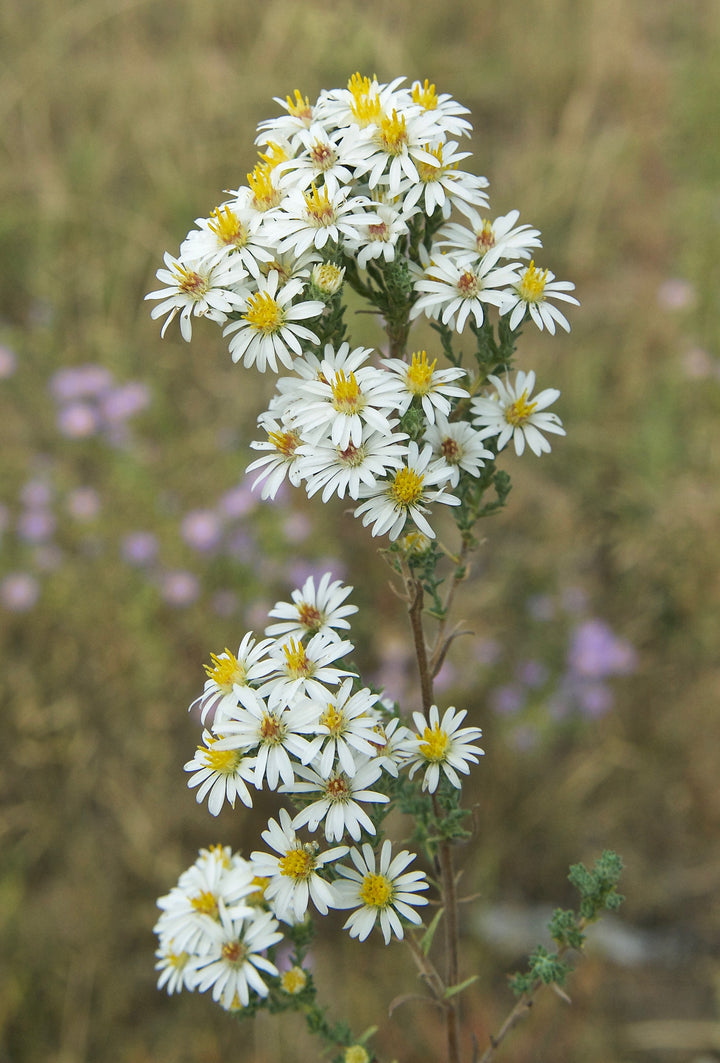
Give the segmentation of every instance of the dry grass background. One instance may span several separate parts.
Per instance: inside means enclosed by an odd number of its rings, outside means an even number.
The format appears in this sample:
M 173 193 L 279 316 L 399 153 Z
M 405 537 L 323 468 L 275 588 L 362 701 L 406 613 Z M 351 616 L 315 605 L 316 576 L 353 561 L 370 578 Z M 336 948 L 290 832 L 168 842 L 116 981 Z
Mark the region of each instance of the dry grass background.
M 217 448 L 218 425 L 246 443 L 259 402 L 240 385 L 215 330 L 199 330 L 191 348 L 160 336 L 142 301 L 162 255 L 252 167 L 256 121 L 276 113 L 271 96 L 341 85 L 354 70 L 431 79 L 473 110 L 475 166 L 488 177 L 495 212 L 517 208 L 543 231 L 548 266 L 576 282 L 582 303 L 569 337 L 524 336 L 519 358 L 560 388 L 568 439 L 543 461 L 516 463 L 509 509 L 488 527 L 482 562 L 463 602 L 480 633 L 512 641 L 527 594 L 576 584 L 640 653 L 640 666 L 604 719 L 552 738 L 530 757 L 503 743 L 499 723 L 485 710 L 471 643 L 458 650 L 458 701 L 478 704 L 489 752 L 476 783 L 479 827 L 467 871 L 484 902 L 567 903 L 565 867 L 610 845 L 626 857 L 624 922 L 673 947 L 671 958 L 624 967 L 596 953 L 584 961 L 572 985 L 573 1005 L 547 999 L 503 1052 L 508 1063 L 709 1060 L 720 1058 L 720 789 L 719 446 L 720 380 L 688 376 L 684 359 L 695 347 L 718 356 L 720 185 L 720 9 L 709 0 L 505 0 L 449 0 L 444 4 L 270 0 L 6 0 L 0 11 L 0 115 L 0 340 L 19 354 L 18 372 L 0 384 L 3 498 L 12 499 L 28 477 L 49 466 L 64 488 L 90 482 L 106 502 L 92 546 L 68 536 L 62 565 L 47 577 L 40 606 L 25 615 L 2 614 L 3 755 L 0 761 L 0 1063 L 204 1063 L 318 1058 L 294 1019 L 239 1026 L 201 997 L 166 998 L 153 988 L 154 905 L 201 846 L 219 838 L 252 847 L 259 824 L 226 813 L 214 824 L 185 789 L 181 767 L 196 739 L 184 709 L 199 688 L 201 662 L 245 631 L 198 605 L 172 612 L 115 560 L 118 529 L 140 526 L 159 497 L 201 507 L 238 480 L 241 454 Z M 377 1021 L 386 1058 L 430 1059 L 442 1042 L 432 1015 L 412 1004 L 385 1020 L 387 998 L 415 986 L 401 951 L 325 942 L 318 949 L 318 974 L 337 1014 L 352 1013 L 358 1029 Z M 57 368 L 89 361 L 151 384 L 154 399 L 133 455 L 57 436 L 46 383 Z M 327 509 L 316 534 L 322 548 L 362 561 L 367 630 L 397 631 L 403 620 L 357 530 Z M 466 969 L 483 975 L 467 996 L 466 1031 L 496 1028 L 510 1002 L 503 973 L 519 961 L 480 942 L 468 916 Z M 660 285 L 677 277 L 693 286 L 689 306 L 677 311 L 657 303 Z M 170 503 L 153 512 L 166 530 L 176 518 Z M 240 589 L 247 601 L 261 589 L 250 581 Z

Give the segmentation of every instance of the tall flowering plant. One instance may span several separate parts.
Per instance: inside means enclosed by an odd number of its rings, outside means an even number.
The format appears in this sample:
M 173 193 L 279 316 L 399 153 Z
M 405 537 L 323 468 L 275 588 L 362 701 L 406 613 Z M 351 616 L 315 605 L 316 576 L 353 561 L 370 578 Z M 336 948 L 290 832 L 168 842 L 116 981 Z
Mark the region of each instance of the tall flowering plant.
M 458 956 L 457 843 L 468 836 L 462 784 L 483 756 L 480 728 L 464 708 L 439 705 L 433 684 L 455 637 L 451 606 L 476 544 L 476 522 L 504 506 L 511 483 L 499 460 L 507 447 L 541 456 L 564 430 L 552 407 L 560 391 L 537 388 L 534 372 L 515 368 L 515 345 L 525 322 L 551 333 L 570 326 L 560 307 L 577 304 L 572 287 L 535 262 L 541 234 L 512 211 L 498 218 L 490 214 L 486 179 L 464 168 L 471 153 L 460 146 L 471 130 L 466 109 L 428 83 L 385 83 L 355 74 L 345 88 L 322 92 L 314 103 L 299 93 L 278 102 L 283 113 L 258 125 L 259 160 L 244 184 L 201 220 L 156 275 L 164 287 L 149 294 L 164 332 L 176 316 L 186 341 L 198 316 L 220 325 L 234 363 L 277 377 L 273 397 L 258 419 L 257 457 L 247 466 L 264 498 L 273 499 L 285 481 L 326 502 L 337 495 L 381 544 L 407 607 L 419 678 L 420 703 L 401 706 L 361 680 L 351 662 L 352 589 L 330 573 L 307 582 L 271 610 L 263 636 L 245 633 L 237 649 L 211 654 L 203 691 L 193 703 L 204 728 L 194 757 L 185 764 L 189 785 L 214 816 L 227 804 L 249 806 L 260 789 L 277 794 L 277 810 L 248 857 L 221 846 L 202 851 L 169 894 L 159 900 L 157 970 L 166 990 L 210 991 L 215 1002 L 240 1016 L 296 1008 L 342 1061 L 361 1063 L 375 1057 L 368 1036 L 357 1038 L 346 1023 L 331 1021 L 320 1004 L 306 959 L 316 918 L 338 910 L 351 937 L 406 941 L 426 987 L 445 1017 L 449 1063 L 470 1057 L 460 1035 L 459 996 L 469 982 Z M 513 982 L 518 1001 L 482 1058 L 487 1062 L 543 984 L 561 985 L 569 970 L 564 953 L 582 945 L 585 924 L 617 902 L 618 857 L 606 852 L 592 871 L 572 869 L 583 900 L 579 912 L 557 912 L 552 929 L 557 952 L 538 948 Z M 388 344 L 380 351 L 352 344 L 345 316 L 349 289 L 383 320 Z M 394 809 L 413 817 L 409 848 L 400 848 L 387 834 L 387 815 Z M 412 349 L 411 324 L 426 317 L 437 334 L 436 350 Z M 443 512 L 454 521 L 458 543 L 451 548 L 438 542 L 438 519 Z M 436 929 L 443 927 L 444 955 L 437 958 Z

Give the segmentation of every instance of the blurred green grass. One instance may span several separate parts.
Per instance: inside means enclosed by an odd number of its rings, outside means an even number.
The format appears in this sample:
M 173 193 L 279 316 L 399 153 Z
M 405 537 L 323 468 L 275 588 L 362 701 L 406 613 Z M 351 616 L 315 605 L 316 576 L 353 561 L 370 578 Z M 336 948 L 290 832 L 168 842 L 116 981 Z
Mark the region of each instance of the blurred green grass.
M 576 282 L 582 304 L 569 337 L 523 336 L 519 360 L 560 389 L 568 437 L 547 460 L 514 463 L 510 507 L 487 528 L 481 561 L 461 604 L 480 635 L 514 641 L 527 595 L 581 585 L 597 611 L 638 648 L 640 668 L 619 686 L 615 710 L 574 733 L 561 732 L 528 756 L 503 743 L 502 723 L 489 714 L 472 642 L 457 646 L 458 676 L 476 676 L 477 688 L 452 691 L 481 712 L 488 754 L 476 779 L 479 829 L 467 876 L 484 901 L 567 902 L 566 864 L 613 845 L 627 860 L 625 919 L 651 932 L 676 934 L 689 952 L 666 969 L 649 962 L 631 970 L 590 957 L 572 985 L 573 1007 L 549 1000 L 504 1052 L 511 1061 L 649 1059 L 627 1024 L 663 1018 L 717 1021 L 720 864 L 718 766 L 720 726 L 718 489 L 720 378 L 687 370 L 696 351 L 719 355 L 720 11 L 712 2 L 657 0 L 454 2 L 421 10 L 414 3 L 193 0 L 8 0 L 0 11 L 0 247 L 0 342 L 17 353 L 18 371 L 0 384 L 3 501 L 11 507 L 28 478 L 50 475 L 59 493 L 90 483 L 104 502 L 91 531 L 64 532 L 62 564 L 44 576 L 40 604 L 25 614 L 0 613 L 4 673 L 0 906 L 0 1062 L 181 1061 L 316 1059 L 315 1050 L 289 1019 L 239 1028 L 202 997 L 166 998 L 154 990 L 154 905 L 201 846 L 217 840 L 252 848 L 260 821 L 224 813 L 214 824 L 187 792 L 181 769 L 197 738 L 184 709 L 200 688 L 203 661 L 244 634 L 244 620 L 214 615 L 205 599 L 176 611 L 117 559 L 120 532 L 151 523 L 167 544 L 167 563 L 182 568 L 187 559 L 175 528 L 180 512 L 209 505 L 239 480 L 260 397 L 238 378 L 214 329 L 197 329 L 191 348 L 171 334 L 163 342 L 143 300 L 163 253 L 252 168 L 254 124 L 277 111 L 271 97 L 341 85 L 354 70 L 431 79 L 473 110 L 475 166 L 488 177 L 494 212 L 515 208 L 542 230 L 549 267 Z M 297 502 L 296 516 L 316 521 L 311 540 L 288 546 L 269 512 L 259 516 L 270 560 L 257 576 L 229 565 L 207 571 L 214 587 L 239 593 L 242 612 L 283 594 L 281 553 L 329 553 L 345 563 L 369 616 L 358 630 L 374 663 L 373 629 L 396 634 L 404 620 L 366 543 L 337 506 L 317 513 Z M 133 451 L 59 437 L 47 385 L 56 369 L 93 362 L 151 387 L 152 406 L 139 417 Z M 339 1015 L 351 1010 L 359 1027 L 382 1020 L 388 998 L 415 988 L 400 951 L 330 941 L 326 933 L 317 967 Z M 516 963 L 472 938 L 468 917 L 468 968 L 484 975 L 469 996 L 465 1026 L 486 1035 L 510 1006 L 503 973 Z M 438 1038 L 432 1018 L 410 1003 L 383 1024 L 380 1038 L 389 1058 L 418 1059 Z M 663 284 L 679 279 L 689 284 L 690 300 L 676 309 L 657 298 Z M 26 563 L 22 550 L 6 534 L 0 561 L 12 569 Z M 661 1059 L 701 1058 L 692 1040 Z

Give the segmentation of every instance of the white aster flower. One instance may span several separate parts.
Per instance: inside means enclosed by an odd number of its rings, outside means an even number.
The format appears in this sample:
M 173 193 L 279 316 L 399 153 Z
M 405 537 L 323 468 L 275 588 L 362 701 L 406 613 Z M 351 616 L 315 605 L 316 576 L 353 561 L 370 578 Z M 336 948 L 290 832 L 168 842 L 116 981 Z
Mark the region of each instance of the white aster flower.
M 310 899 L 321 914 L 326 915 L 329 907 L 335 907 L 334 887 L 318 874 L 325 865 L 345 855 L 348 851 L 347 846 L 338 846 L 320 853 L 317 842 L 304 843 L 297 837 L 290 815 L 285 808 L 279 811 L 279 823 L 273 819 L 269 820 L 268 829 L 262 832 L 263 839 L 280 856 L 258 851 L 251 853 L 251 860 L 256 876 L 269 879 L 264 891 L 264 895 L 277 917 L 287 922 L 303 921 Z
M 404 414 L 414 399 L 418 400 L 429 423 L 434 424 L 436 414 L 449 414 L 451 407 L 450 397 L 464 397 L 468 395 L 467 390 L 449 383 L 466 375 L 464 370 L 458 367 L 436 370 L 437 358 L 428 363 L 427 352 L 423 350 L 412 354 L 410 363 L 400 359 L 383 359 L 383 367 L 398 375 L 404 393 L 398 408 L 399 414 Z
M 387 803 L 390 799 L 385 795 L 367 788 L 377 781 L 382 771 L 382 766 L 374 760 L 357 764 L 355 773 L 352 777 L 339 770 L 333 771 L 328 777 L 311 767 L 299 767 L 297 773 L 299 778 L 306 781 L 296 781 L 292 786 L 283 788 L 285 792 L 307 796 L 318 795 L 292 820 L 295 829 L 305 825 L 313 833 L 323 821 L 327 841 L 341 841 L 346 831 L 356 841 L 360 839 L 362 831 L 375 835 L 376 830 L 367 812 L 361 807 L 361 803 Z
M 389 471 L 400 469 L 407 454 L 407 434 L 394 432 L 386 433 L 364 429 L 360 444 L 356 447 L 351 441 L 345 449 L 322 439 L 312 444 L 302 444 L 298 449 L 298 465 L 308 496 L 311 497 L 322 488 L 322 500 L 325 504 L 335 494 L 342 499 L 346 494 L 353 499 L 358 499 L 362 486 L 374 488 L 378 482 L 384 480 Z
M 466 262 L 460 254 L 443 254 L 434 259 L 414 286 L 419 296 L 409 312 L 411 321 L 422 313 L 429 317 L 437 318 L 457 331 L 462 332 L 469 318 L 473 317 L 478 328 L 482 325 L 484 318 L 484 304 L 490 304 L 500 307 L 506 297 L 505 289 L 518 278 L 513 264 L 497 266 L 497 252 L 489 252 L 475 265 Z
M 271 417 L 266 416 L 257 422 L 267 433 L 267 441 L 254 441 L 250 443 L 251 449 L 269 452 L 247 465 L 246 473 L 261 470 L 252 485 L 253 490 L 259 483 L 263 485 L 261 493 L 262 499 L 274 499 L 286 476 L 295 487 L 300 483 L 300 472 L 297 462 L 297 450 L 301 443 L 300 433 L 285 421 L 281 422 Z
M 184 951 L 191 956 L 204 955 L 212 948 L 212 940 L 207 928 L 219 919 L 220 904 L 237 910 L 243 906 L 243 901 L 253 890 L 253 874 L 250 863 L 231 851 L 230 847 L 217 845 L 200 851 L 197 861 L 181 875 L 177 885 L 167 894 L 156 901 L 161 914 L 154 928 L 162 948 L 169 948 L 179 957 Z
M 353 157 L 353 153 L 343 149 L 341 141 L 342 131 L 330 131 L 319 123 L 314 123 L 306 130 L 300 130 L 294 137 L 295 156 L 279 165 L 280 183 L 284 190 L 295 188 L 304 190 L 313 184 L 323 185 L 332 197 L 343 187 L 352 183 L 354 166 L 363 156 Z
M 375 729 L 376 717 L 373 708 L 379 697 L 367 688 L 352 692 L 353 682 L 352 678 L 344 681 L 336 693 L 330 694 L 325 704 L 320 705 L 321 712 L 317 730 L 323 741 L 317 764 L 319 773 L 328 777 L 336 765 L 351 778 L 356 772 L 357 760 L 375 756 L 379 735 Z
M 184 988 L 192 989 L 193 984 L 192 980 L 195 968 L 195 962 L 188 952 L 182 951 L 177 953 L 173 950 L 171 942 L 167 942 L 156 950 L 156 959 L 155 970 L 160 972 L 157 983 L 157 989 L 166 988 L 169 995 L 180 991 Z
M 457 771 L 468 775 L 470 763 L 476 763 L 484 751 L 472 743 L 483 734 L 480 728 L 472 727 L 459 727 L 467 714 L 465 709 L 457 713 L 453 706 L 447 709 L 440 720 L 438 707 L 434 705 L 430 708 L 428 721 L 419 711 L 412 714 L 417 733 L 408 745 L 411 755 L 409 775 L 410 779 L 420 767 L 425 769 L 422 789 L 433 793 L 437 790 L 441 769 L 452 785 L 459 789 L 461 784 Z
M 199 804 L 208 796 L 208 810 L 214 816 L 218 815 L 226 800 L 234 809 L 237 796 L 246 807 L 252 807 L 252 799 L 246 783 L 255 781 L 254 771 L 255 757 L 245 757 L 239 750 L 217 748 L 222 736 L 215 737 L 206 729 L 202 735 L 204 745 L 198 746 L 195 757 L 184 765 L 184 771 L 194 772 L 188 780 L 189 788 L 198 787 L 196 798 Z
M 287 113 L 276 118 L 261 121 L 257 127 L 259 135 L 256 139 L 256 144 L 266 144 L 271 141 L 286 140 L 292 144 L 297 136 L 307 130 L 313 124 L 314 116 L 314 107 L 307 96 L 303 96 L 300 91 L 295 89 L 292 99 L 289 95 L 282 99 L 274 96 L 274 101 L 282 106 Z
M 298 256 L 312 247 L 320 251 L 329 242 L 356 247 L 360 239 L 359 233 L 360 227 L 377 220 L 372 203 L 366 196 L 351 196 L 352 189 L 348 186 L 342 187 L 332 194 L 328 188 L 312 185 L 310 190 L 292 189 L 283 200 L 282 207 L 268 224 L 267 235 L 277 246 L 281 253 L 291 251 Z
M 380 719 L 376 720 L 374 728 L 375 738 L 370 740 L 374 747 L 373 757 L 384 771 L 397 778 L 399 773 L 399 768 L 406 763 L 409 755 L 407 747 L 408 739 L 412 739 L 412 733 L 409 728 L 404 725 L 396 715 L 387 720 Z
M 544 327 L 554 336 L 556 323 L 566 331 L 570 332 L 570 324 L 560 310 L 548 301 L 548 297 L 579 306 L 579 300 L 566 293 L 574 289 L 575 285 L 570 282 L 554 281 L 554 274 L 548 270 L 540 271 L 532 260 L 517 281 L 512 292 L 506 295 L 500 306 L 501 316 L 510 313 L 510 326 L 513 330 L 522 322 L 527 311 L 534 322 L 541 331 Z
M 404 849 L 393 858 L 391 843 L 386 839 L 381 847 L 378 861 L 370 843 L 363 844 L 361 850 L 352 847 L 350 854 L 354 867 L 338 865 L 337 870 L 344 880 L 336 882 L 339 908 L 356 908 L 343 926 L 353 936 L 364 942 L 378 921 L 386 944 L 389 944 L 393 935 L 398 939 L 404 939 L 404 930 L 401 918 L 416 925 L 421 924 L 421 918 L 413 906 L 428 904 L 426 897 L 417 896 L 418 892 L 429 888 L 424 871 L 405 871 L 417 855 Z
M 408 226 L 397 209 L 393 205 L 385 203 L 376 203 L 375 210 L 378 220 L 360 228 L 360 236 L 362 244 L 356 256 L 358 266 L 362 269 L 366 269 L 369 261 L 381 258 L 386 262 L 394 261 L 397 240 L 408 233 Z
M 302 354 L 301 340 L 314 344 L 320 343 L 317 335 L 305 326 L 298 324 L 300 320 L 317 317 L 325 310 L 325 304 L 318 300 L 292 301 L 302 292 L 303 282 L 297 279 L 292 280 L 279 289 L 279 273 L 272 269 L 267 278 L 260 278 L 256 292 L 247 297 L 240 320 L 231 322 L 224 330 L 224 335 L 232 336 L 228 346 L 234 362 L 241 361 L 247 367 L 256 366 L 261 373 L 268 367 L 276 373 L 278 360 L 288 368 L 292 368 L 293 356 Z
M 372 525 L 372 536 L 388 534 L 391 540 L 397 539 L 403 531 L 408 520 L 412 520 L 422 532 L 430 538 L 435 538 L 435 533 L 425 516 L 428 502 L 438 502 L 458 506 L 461 500 L 443 490 L 450 478 L 451 472 L 446 464 L 433 459 L 432 448 L 428 443 L 420 452 L 416 443 L 412 441 L 408 447 L 407 463 L 385 481 L 377 484 L 374 489 L 362 490 L 360 497 L 365 500 L 355 509 L 355 516 L 362 517 L 364 526 Z
M 265 628 L 268 636 L 289 636 L 299 640 L 308 635 L 322 633 L 334 639 L 340 638 L 336 630 L 351 628 L 347 617 L 357 612 L 357 606 L 344 603 L 354 588 L 343 584 L 341 580 L 332 580 L 331 572 L 325 572 L 321 578 L 316 589 L 313 576 L 308 577 L 302 588 L 292 592 L 292 603 L 277 602 L 268 615 L 282 621 Z
M 218 750 L 241 750 L 255 754 L 253 782 L 257 789 L 261 789 L 265 780 L 269 789 L 276 790 L 280 779 L 286 786 L 293 783 L 297 766 L 294 760 L 306 763 L 312 761 L 322 741 L 316 734 L 318 710 L 311 702 L 297 698 L 290 704 L 281 704 L 279 697 L 273 706 L 267 705 L 259 694 L 250 688 L 240 688 L 242 706 L 234 720 L 230 720 L 223 726 L 223 737 L 218 739 L 216 746 Z
M 318 632 L 312 636 L 306 644 L 293 638 L 287 638 L 277 642 L 270 652 L 276 667 L 260 689 L 261 694 L 267 697 L 270 706 L 286 703 L 303 694 L 323 701 L 327 693 L 326 686 L 335 686 L 354 672 L 336 666 L 335 662 L 353 651 L 354 645 L 348 640 L 341 640 L 335 635 Z
M 263 955 L 267 949 L 281 941 L 283 936 L 278 930 L 278 923 L 271 914 L 256 909 L 244 916 L 233 918 L 222 904 L 220 910 L 220 922 L 212 925 L 213 946 L 211 952 L 205 957 L 193 976 L 194 988 L 200 991 L 212 990 L 212 998 L 228 1010 L 249 1004 L 250 990 L 262 998 L 267 997 L 268 990 L 258 971 L 273 976 L 278 974 L 277 967 Z
M 228 649 L 218 655 L 211 654 L 211 664 L 204 667 L 208 677 L 205 682 L 203 693 L 190 704 L 189 711 L 198 706 L 201 711 L 201 720 L 204 724 L 209 713 L 213 714 L 211 723 L 216 731 L 222 726 L 223 721 L 231 716 L 237 707 L 239 701 L 234 687 L 249 685 L 266 676 L 274 664 L 266 658 L 266 653 L 272 642 L 271 638 L 264 639 L 257 643 L 250 632 L 244 636 L 236 655 Z
M 455 101 L 448 93 L 437 94 L 435 85 L 426 78 L 422 84 L 416 79 L 411 88 L 411 98 L 413 103 L 432 115 L 439 132 L 443 139 L 447 136 L 469 135 L 472 131 L 472 126 L 470 122 L 458 116 L 470 113 L 469 109 Z
M 426 148 L 435 161 L 433 165 L 421 161 L 417 167 L 419 180 L 415 182 L 404 182 L 399 193 L 403 198 L 403 210 L 410 214 L 418 203 L 429 217 L 439 208 L 445 217 L 449 217 L 454 201 L 461 200 L 479 206 L 487 206 L 487 197 L 482 190 L 488 185 L 487 179 L 458 169 L 459 162 L 471 156 L 471 152 L 459 152 L 457 143 L 449 142 L 432 147 L 428 144 Z
M 247 272 L 256 279 L 260 277 L 260 263 L 270 262 L 273 257 L 257 237 L 263 217 L 235 200 L 223 204 L 212 211 L 209 217 L 196 219 L 197 229 L 191 231 L 181 246 L 181 257 L 187 255 L 196 259 L 206 258 L 216 263 L 225 258 L 233 262 L 239 261 Z
M 520 211 L 514 210 L 505 215 L 491 220 L 483 216 L 469 205 L 464 203 L 458 203 L 459 208 L 468 218 L 468 226 L 450 222 L 438 232 L 436 243 L 438 247 L 448 247 L 455 251 L 467 252 L 468 261 L 474 261 L 493 250 L 497 257 L 526 259 L 530 258 L 530 250 L 541 246 L 540 232 L 527 224 L 516 226 Z
M 317 442 L 324 436 L 343 451 L 351 444 L 355 447 L 361 447 L 365 426 L 390 436 L 391 426 L 388 416 L 397 406 L 401 391 L 397 378 L 392 374 L 365 363 L 370 352 L 368 348 L 356 348 L 350 352 L 348 343 L 343 343 L 337 351 L 327 344 L 318 377 L 310 380 L 298 391 L 291 410 L 294 423 L 307 442 Z
M 472 476 L 477 477 L 486 460 L 492 460 L 496 457 L 493 452 L 485 448 L 483 444 L 484 434 L 476 430 L 465 421 L 450 422 L 443 415 L 438 415 L 434 424 L 425 431 L 424 440 L 432 446 L 434 455 L 448 465 L 451 471 L 450 485 L 454 487 L 459 483 L 461 470 Z
M 474 424 L 480 429 L 483 437 L 497 436 L 496 446 L 499 452 L 512 440 L 517 454 L 522 455 L 526 443 L 537 456 L 551 450 L 550 443 L 543 437 L 543 432 L 565 435 L 560 419 L 555 413 L 544 411 L 560 396 L 560 390 L 552 388 L 545 389 L 532 399 L 532 393 L 535 386 L 535 373 L 518 371 L 514 385 L 508 379 L 504 382 L 496 376 L 490 375 L 487 379 L 496 387 L 496 395 L 491 398 L 480 396 L 473 399 L 471 405 Z
M 354 140 L 354 144 L 366 146 L 366 159 L 357 167 L 356 175 L 361 176 L 368 172 L 367 183 L 371 190 L 380 184 L 387 189 L 391 196 L 397 196 L 400 192 L 404 181 L 419 182 L 418 166 L 423 164 L 432 167 L 439 166 L 437 157 L 428 150 L 428 143 L 435 139 L 436 128 L 433 116 L 428 112 L 393 110 L 379 114 L 374 123 L 358 133 Z
M 167 315 L 161 331 L 163 337 L 171 321 L 179 312 L 181 333 L 184 340 L 190 342 L 192 335 L 192 316 L 208 318 L 220 324 L 225 322 L 229 313 L 237 310 L 243 305 L 245 297 L 244 291 L 235 290 L 248 275 L 240 260 L 215 263 L 203 259 L 175 258 L 166 251 L 164 258 L 167 268 L 158 270 L 156 276 L 166 287 L 147 294 L 144 299 L 163 300 L 150 311 L 153 319 Z

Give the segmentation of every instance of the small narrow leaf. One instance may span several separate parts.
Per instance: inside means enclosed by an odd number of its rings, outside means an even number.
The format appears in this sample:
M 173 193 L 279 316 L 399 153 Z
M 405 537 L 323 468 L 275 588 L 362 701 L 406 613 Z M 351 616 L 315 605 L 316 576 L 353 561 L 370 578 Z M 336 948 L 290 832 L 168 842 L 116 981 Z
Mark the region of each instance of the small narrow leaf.
M 448 999 L 461 992 L 471 984 L 478 980 L 479 975 L 473 975 L 468 979 L 456 985 L 448 987 L 443 994 L 443 999 Z
M 430 925 L 421 939 L 420 946 L 424 955 L 428 955 L 430 950 L 437 927 L 444 913 L 444 908 L 440 908 L 434 917 Z

